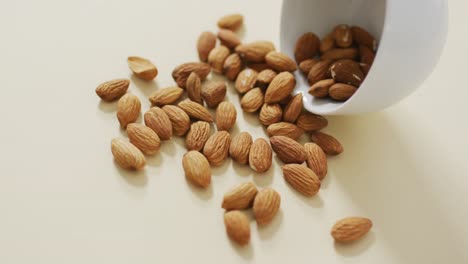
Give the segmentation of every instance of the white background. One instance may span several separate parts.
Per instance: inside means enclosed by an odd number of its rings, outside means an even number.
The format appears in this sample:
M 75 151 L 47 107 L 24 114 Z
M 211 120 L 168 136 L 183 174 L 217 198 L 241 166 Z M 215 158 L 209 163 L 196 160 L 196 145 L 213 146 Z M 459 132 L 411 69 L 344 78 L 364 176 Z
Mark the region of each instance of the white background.
M 110 150 L 110 139 L 124 135 L 115 117 L 115 104 L 101 103 L 93 91 L 98 84 L 109 79 L 127 77 L 132 79 L 130 90 L 142 99 L 144 111 L 149 107 L 147 96 L 157 89 L 172 85 L 171 71 L 179 63 L 196 60 L 195 42 L 201 30 L 216 30 L 216 21 L 223 14 L 238 12 L 245 14 L 244 42 L 267 38 L 278 44 L 280 1 L 221 1 L 217 0 L 203 1 L 96 1 L 17 0 L 0 2 L 0 110 L 2 125 L 0 138 L 0 263 L 258 263 L 468 263 L 468 229 L 467 225 L 468 89 L 466 82 L 468 35 L 466 27 L 468 6 L 465 0 L 450 0 L 450 29 L 446 49 L 436 70 L 417 92 L 397 105 L 383 112 L 351 117 L 330 117 L 328 130 L 343 142 L 346 151 L 340 156 L 329 160 L 329 173 L 318 196 L 309 200 L 295 192 L 284 182 L 276 158 L 274 167 L 265 175 L 257 175 L 228 161 L 221 167 L 213 169 L 212 187 L 207 191 L 198 191 L 186 182 L 180 165 L 185 143 L 180 139 L 164 143 L 159 155 L 149 159 L 147 169 L 137 174 L 120 170 L 115 166 Z M 236 184 L 252 180 L 260 187 L 272 186 L 282 194 L 282 210 L 271 225 L 260 229 L 252 222 L 252 239 L 249 247 L 239 249 L 226 238 L 220 205 L 223 193 Z M 363 215 L 374 220 L 374 229 L 362 241 L 348 246 L 335 245 L 329 234 L 330 227 L 338 219 L 350 215 Z M 130 55 L 138 55 L 152 59 L 161 71 L 155 83 L 146 83 L 131 77 L 125 58 Z M 231 89 L 227 95 L 239 110 L 237 127 L 233 133 L 248 131 L 256 137 L 267 137 L 256 118 L 240 111 L 237 94 Z

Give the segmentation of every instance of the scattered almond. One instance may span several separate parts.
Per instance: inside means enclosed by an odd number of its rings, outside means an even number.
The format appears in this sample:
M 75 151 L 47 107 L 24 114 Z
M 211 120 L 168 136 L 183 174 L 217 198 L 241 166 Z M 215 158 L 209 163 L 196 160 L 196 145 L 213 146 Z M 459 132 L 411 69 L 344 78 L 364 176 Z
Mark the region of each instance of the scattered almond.
M 370 231 L 373 225 L 372 221 L 370 219 L 362 217 L 347 217 L 335 223 L 332 228 L 331 233 L 332 237 L 338 242 L 342 243 L 346 243 L 353 242 L 361 238 Z
M 162 106 L 170 104 L 174 104 L 181 97 L 183 93 L 183 89 L 175 86 L 173 87 L 169 87 L 161 89 L 158 90 L 151 95 L 150 95 L 149 99 L 152 104 L 158 106 Z
M 216 124 L 218 131 L 222 131 L 224 130 L 229 131 L 235 124 L 237 117 L 237 112 L 234 105 L 232 103 L 228 102 L 223 102 L 218 105 L 216 112 Z
M 225 82 L 221 81 L 207 81 L 202 85 L 202 89 L 201 92 L 202 98 L 206 103 L 208 107 L 213 108 L 217 107 L 224 99 L 227 91 Z
M 343 147 L 339 141 L 331 135 L 322 132 L 318 132 L 318 131 L 311 134 L 311 138 L 313 142 L 317 144 L 327 155 L 337 155 L 343 152 Z
M 299 68 L 304 74 L 308 75 L 311 69 L 318 61 L 317 59 L 307 59 L 305 60 L 304 60 L 299 64 Z
M 343 24 L 336 26 L 333 33 L 336 45 L 341 48 L 346 48 L 350 47 L 353 43 L 353 39 L 351 29 L 348 25 Z
M 309 84 L 312 85 L 316 83 L 321 80 L 326 79 L 329 73 L 329 69 L 331 65 L 334 62 L 331 60 L 321 60 L 314 64 L 308 74 L 308 76 Z
M 189 151 L 183 156 L 182 163 L 184 170 L 186 178 L 191 182 L 197 186 L 202 188 L 206 188 L 210 185 L 211 181 L 211 169 L 207 159 L 200 152 L 196 151 Z
M 250 182 L 246 182 L 239 185 L 233 188 L 227 192 L 224 196 L 222 204 L 222 208 L 228 210 L 237 210 L 246 209 L 252 206 L 255 197 L 258 191 L 254 184 Z
M 237 77 L 239 73 L 242 69 L 243 65 L 242 61 L 240 57 L 237 53 L 232 53 L 234 54 L 229 55 L 226 59 L 223 66 L 223 73 L 229 80 L 234 81 Z
M 221 29 L 218 31 L 218 35 L 217 35 L 221 42 L 221 44 L 225 46 L 230 49 L 234 48 L 240 44 L 241 42 L 238 36 L 232 31 L 228 29 Z
M 284 110 L 283 119 L 286 122 L 294 123 L 295 122 L 302 111 L 303 105 L 303 98 L 302 93 L 297 93 L 291 100 L 287 105 Z
M 265 172 L 269 170 L 272 164 L 272 150 L 269 143 L 265 139 L 259 138 L 254 141 L 250 148 L 249 157 L 249 166 L 255 171 L 259 173 Z
M 166 113 L 170 120 L 172 124 L 173 134 L 177 136 L 182 136 L 186 134 L 190 127 L 190 118 L 185 111 L 178 107 L 173 105 L 167 105 L 161 108 Z
M 202 32 L 198 39 L 197 44 L 197 49 L 200 60 L 207 63 L 209 52 L 210 54 L 211 50 L 215 48 L 216 44 L 216 36 L 212 32 L 207 31 L 203 32 Z
M 339 101 L 345 101 L 349 99 L 357 90 L 358 89 L 354 86 L 350 85 L 347 84 L 337 83 L 330 87 L 329 92 L 329 96 L 333 99 Z
M 321 58 L 323 60 L 332 60 L 351 59 L 355 60 L 358 56 L 358 50 L 355 48 L 349 48 L 341 49 L 335 48 L 337 49 L 332 49 L 323 54 Z
M 239 93 L 243 94 L 254 88 L 254 86 L 256 82 L 258 74 L 255 70 L 249 69 L 248 68 L 242 71 L 241 71 L 237 77 L 235 84 L 235 87 Z
M 233 160 L 243 165 L 248 163 L 249 156 L 249 152 L 253 141 L 251 135 L 247 132 L 241 132 L 232 139 L 229 150 L 229 154 Z
M 312 170 L 302 165 L 296 164 L 287 164 L 282 167 L 284 177 L 287 182 L 296 190 L 302 194 L 306 196 L 314 196 L 320 189 L 321 183 L 319 179 Z
M 172 75 L 172 76 L 179 87 L 185 88 L 186 86 L 186 82 L 189 76 L 192 72 L 194 72 L 198 75 L 202 82 L 204 80 L 210 72 L 211 68 L 209 64 L 197 62 L 188 62 L 190 63 L 185 63 L 178 66 L 173 70 Z
M 214 120 L 213 119 L 209 111 L 203 106 L 197 103 L 190 100 L 184 100 L 177 105 L 188 114 L 191 118 L 208 122 L 212 122 Z
M 285 122 L 280 122 L 269 125 L 267 129 L 267 133 L 270 137 L 277 136 L 285 136 L 293 139 L 296 140 L 304 133 L 304 130 L 291 123 Z
M 280 122 L 282 118 L 283 112 L 281 106 L 278 104 L 264 104 L 261 109 L 260 111 L 259 118 L 260 122 L 264 125 L 267 126 L 274 123 Z
M 332 79 L 326 79 L 319 81 L 312 85 L 310 89 L 309 88 L 309 93 L 315 97 L 320 98 L 321 98 L 325 97 L 329 95 L 329 90 L 331 86 L 335 84 L 335 81 Z
M 138 170 L 144 167 L 146 163 L 145 157 L 141 151 L 137 147 L 130 143 L 124 140 L 119 138 L 114 138 L 111 143 L 111 150 L 115 160 L 117 164 L 121 167 L 125 169 L 134 170 Z
M 275 77 L 271 82 L 266 91 L 265 96 L 265 103 L 276 103 L 289 96 L 295 87 L 296 83 L 295 76 L 288 72 L 282 72 Z
M 231 14 L 229 15 L 223 16 L 223 17 L 219 19 L 217 24 L 219 28 L 228 29 L 234 31 L 235 31 L 241 27 L 243 23 L 243 16 L 240 14 Z
M 264 96 L 262 90 L 259 88 L 254 88 L 246 93 L 242 98 L 240 103 L 243 110 L 246 112 L 252 113 L 257 111 L 263 105 L 264 101 Z
M 376 40 L 369 32 L 362 28 L 357 26 L 353 26 L 351 29 L 354 41 L 359 45 L 363 45 L 368 47 L 370 49 L 375 52 L 377 49 L 377 42 Z
M 211 129 L 209 123 L 202 121 L 193 122 L 188 133 L 187 132 L 186 141 L 186 145 L 188 150 L 192 150 L 201 151 L 203 148 L 210 135 Z
M 272 69 L 279 72 L 287 71 L 292 72 L 296 70 L 297 66 L 295 62 L 285 54 L 280 52 L 275 51 L 271 51 L 266 55 L 265 59 L 268 66 Z
M 253 206 L 253 211 L 257 224 L 264 225 L 270 223 L 276 215 L 279 210 L 281 201 L 280 194 L 271 188 L 267 188 L 258 192 L 255 198 Z
M 117 111 L 117 117 L 120 123 L 121 127 L 125 129 L 126 128 L 128 124 L 135 122 L 138 118 L 140 114 L 141 108 L 141 103 L 137 96 L 136 96 L 132 94 L 126 94 L 120 98 L 118 102 Z
M 314 114 L 307 112 L 300 114 L 296 122 L 296 125 L 306 131 L 314 131 L 319 130 L 327 126 L 328 125 L 328 121 L 323 116 Z
M 306 143 L 304 146 L 307 156 L 306 162 L 308 167 L 313 171 L 314 171 L 318 178 L 321 180 L 327 175 L 328 168 L 326 155 L 323 151 L 317 144 L 313 143 Z
M 335 48 L 335 41 L 334 34 L 332 33 L 330 33 L 321 40 L 320 47 L 320 53 L 323 54 Z
M 246 44 L 241 44 L 236 47 L 235 50 L 241 57 L 247 61 L 252 62 L 265 62 L 265 56 L 270 52 L 275 50 L 275 47 L 273 43 L 269 41 L 255 41 L 257 42 L 253 42 Z
M 257 86 L 263 89 L 264 88 L 266 88 L 276 76 L 277 74 L 276 72 L 270 69 L 265 69 L 258 74 L 256 82 Z
M 104 101 L 105 101 L 109 102 L 114 101 L 120 98 L 127 92 L 130 82 L 128 79 L 115 79 L 103 83 L 98 86 L 95 91 L 98 96 Z
M 288 137 L 284 136 L 274 136 L 270 138 L 270 141 L 272 148 L 280 160 L 287 164 L 292 163 L 303 163 L 306 159 L 306 153 L 303 146 L 294 140 Z
M 223 68 L 225 61 L 230 54 L 230 50 L 225 46 L 221 45 L 219 46 L 214 48 L 210 53 L 208 58 L 208 62 L 210 65 L 213 71 L 220 74 L 223 72 Z
M 146 155 L 152 155 L 158 152 L 160 145 L 160 139 L 158 135 L 151 129 L 145 126 L 140 124 L 132 123 L 127 126 L 127 132 L 130 142 L 139 149 Z
M 319 39 L 315 34 L 311 32 L 306 32 L 308 33 L 303 34 L 296 42 L 294 55 L 297 63 L 301 63 L 303 61 L 307 59 L 312 59 L 317 53 L 319 49 L 320 44 L 320 40 Z
M 251 62 L 247 64 L 247 67 L 251 69 L 257 71 L 255 72 L 260 72 L 264 70 L 269 69 L 269 67 L 265 62 L 259 63 L 251 63 Z
M 130 56 L 132 57 L 128 57 L 127 61 L 129 67 L 136 76 L 144 80 L 150 81 L 157 77 L 158 71 L 156 67 L 152 62 L 147 59 L 135 56 Z
M 189 76 L 186 83 L 187 97 L 188 95 L 189 99 L 200 104 L 203 104 L 203 102 L 201 94 L 201 81 L 197 74 L 193 71 Z
M 211 164 L 215 166 L 221 165 L 227 157 L 228 155 L 231 139 L 229 133 L 225 131 L 219 131 L 210 136 L 204 147 L 203 153 Z
M 360 69 L 360 67 L 358 63 L 354 61 L 350 60 L 339 60 L 333 64 L 330 68 L 331 75 L 335 82 L 340 83 L 349 84 L 354 86 L 358 88 L 364 79 L 364 75 Z
M 249 220 L 245 214 L 237 210 L 232 211 L 224 213 L 224 221 L 227 233 L 230 238 L 237 243 L 242 246 L 247 245 L 250 240 L 250 225 Z
M 161 108 L 157 107 L 153 107 L 147 111 L 144 115 L 144 120 L 146 125 L 158 134 L 161 140 L 167 140 L 171 139 L 173 132 L 173 130 L 171 122 L 168 116 L 167 115 Z

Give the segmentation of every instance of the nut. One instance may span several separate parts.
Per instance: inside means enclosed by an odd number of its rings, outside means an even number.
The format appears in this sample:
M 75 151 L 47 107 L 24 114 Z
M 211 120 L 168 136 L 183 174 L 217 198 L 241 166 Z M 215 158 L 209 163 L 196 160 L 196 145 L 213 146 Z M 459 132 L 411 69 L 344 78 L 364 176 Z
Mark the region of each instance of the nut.
M 319 39 L 315 34 L 311 32 L 306 32 L 308 33 L 303 34 L 296 42 L 294 55 L 297 63 L 301 63 L 303 61 L 307 59 L 312 59 L 317 53 L 319 49 L 320 44 L 320 40 Z
M 278 104 L 264 104 L 261 109 L 260 111 L 259 118 L 260 122 L 264 125 L 267 126 L 274 123 L 280 122 L 282 117 L 283 113 L 281 106 Z
M 229 80 L 234 81 L 243 67 L 243 65 L 242 61 L 240 57 L 237 53 L 232 53 L 234 54 L 229 55 L 226 59 L 223 66 L 223 73 Z
M 304 147 L 300 144 L 294 140 L 288 137 L 284 136 L 274 136 L 270 138 L 270 142 L 273 149 L 280 160 L 287 164 L 292 163 L 297 163 L 302 164 L 306 159 L 306 153 Z
M 192 72 L 187 80 L 186 85 L 187 95 L 189 99 L 200 104 L 204 104 L 201 96 L 201 81 L 197 74 L 194 72 Z
M 269 170 L 272 164 L 272 149 L 268 143 L 265 139 L 259 138 L 254 141 L 250 148 L 249 157 L 249 166 L 255 171 L 259 173 L 265 172 Z
M 178 66 L 173 70 L 172 75 L 173 78 L 179 87 L 185 88 L 187 79 L 192 72 L 194 72 L 198 75 L 202 82 L 204 80 L 210 72 L 211 68 L 209 64 L 197 62 L 188 62 L 190 63 L 185 63 Z
M 193 122 L 188 133 L 187 132 L 186 141 L 186 145 L 188 150 L 192 150 L 201 151 L 203 148 L 210 135 L 211 129 L 209 123 L 202 121 Z
M 323 54 L 335 48 L 335 41 L 334 34 L 332 33 L 330 33 L 321 40 L 320 47 L 320 53 Z
M 301 128 L 308 132 L 322 129 L 328 125 L 328 121 L 322 116 L 310 113 L 306 112 L 308 113 L 304 113 L 300 114 L 296 122 L 296 125 Z
M 302 111 L 303 105 L 303 98 L 302 93 L 297 93 L 291 100 L 287 105 L 284 110 L 283 119 L 286 122 L 294 123 L 295 122 Z
M 358 63 L 354 61 L 350 60 L 341 60 L 334 63 L 330 68 L 331 75 L 335 82 L 340 83 L 349 84 L 354 86 L 359 87 L 364 79 L 364 75 L 360 69 L 360 67 Z
M 241 27 L 243 23 L 243 16 L 240 14 L 231 14 L 222 17 L 219 19 L 217 24 L 219 28 L 229 29 L 230 30 L 234 31 Z
M 342 145 L 337 139 L 330 135 L 322 132 L 317 132 L 311 133 L 311 140 L 315 143 L 328 155 L 337 155 L 343 152 L 343 147 Z
M 160 108 L 158 107 L 153 107 L 147 111 L 144 115 L 144 120 L 146 125 L 154 131 L 155 131 L 158 136 L 159 136 L 161 140 L 168 140 L 172 137 L 173 131 L 172 125 L 170 120 L 166 113 Z
M 333 60 L 350 59 L 355 60 L 358 56 L 358 50 L 355 48 L 347 48 L 343 49 L 335 48 L 337 49 L 332 49 L 323 54 L 321 58 L 323 60 Z
M 282 72 L 275 77 L 271 82 L 266 91 L 265 96 L 265 102 L 270 104 L 279 102 L 283 99 L 289 96 L 295 87 L 296 83 L 295 76 L 288 72 Z
M 349 99 L 357 90 L 357 88 L 351 85 L 339 83 L 337 83 L 330 87 L 329 92 L 330 97 L 335 100 L 340 101 L 345 101 Z
M 303 60 L 299 65 L 299 69 L 305 74 L 306 74 L 307 76 L 311 69 L 318 61 L 317 59 L 306 59 L 308 60 Z
M 197 186 L 202 188 L 206 188 L 210 185 L 211 181 L 211 169 L 207 159 L 200 152 L 196 151 L 189 151 L 183 156 L 182 163 L 186 178 L 192 183 Z
M 207 63 L 209 52 L 210 54 L 211 50 L 215 48 L 216 44 L 216 37 L 212 32 L 206 31 L 201 33 L 198 39 L 197 44 L 197 49 L 200 60 Z
M 376 40 L 369 32 L 362 28 L 357 26 L 353 26 L 351 29 L 354 41 L 359 45 L 363 45 L 368 47 L 370 49 L 375 52 L 377 49 L 377 42 Z
M 267 134 L 271 137 L 276 136 L 285 136 L 293 139 L 296 140 L 304 133 L 304 130 L 291 123 L 285 122 L 278 122 L 280 123 L 275 123 L 268 126 L 267 130 Z
M 150 95 L 149 99 L 152 104 L 158 106 L 162 106 L 170 104 L 174 104 L 182 95 L 184 90 L 178 87 L 174 86 L 175 87 L 169 87 L 158 90 L 151 95 Z
M 230 190 L 224 195 L 222 204 L 222 208 L 229 210 L 237 210 L 246 209 L 252 206 L 255 197 L 258 191 L 254 184 L 250 182 L 246 182 L 239 185 Z
M 332 228 L 331 233 L 332 237 L 338 242 L 343 243 L 347 243 L 352 242 L 358 240 L 368 233 L 371 228 L 372 228 L 373 224 L 371 220 L 367 218 L 361 217 L 349 217 L 343 219 L 336 222 Z
M 309 84 L 312 85 L 316 83 L 321 80 L 326 79 L 329 73 L 329 69 L 331 65 L 334 62 L 331 60 L 322 60 L 317 62 L 317 63 L 313 65 L 308 74 L 308 76 Z
M 128 124 L 135 122 L 138 118 L 140 114 L 141 108 L 141 103 L 137 96 L 136 96 L 132 94 L 126 94 L 120 98 L 118 102 L 117 109 L 117 117 L 120 123 L 121 127 L 125 129 L 126 128 Z
M 210 53 L 208 58 L 208 62 L 212 68 L 213 71 L 220 74 L 223 72 L 223 68 L 225 61 L 230 54 L 230 50 L 225 46 L 221 45 L 219 46 L 214 48 Z
M 255 112 L 262 107 L 262 106 L 264 102 L 264 96 L 262 90 L 259 88 L 254 88 L 246 93 L 242 98 L 240 103 L 243 110 L 250 113 Z
M 147 59 L 135 56 L 131 56 L 127 58 L 128 65 L 129 67 L 136 76 L 144 80 L 150 81 L 157 77 L 158 71 L 156 67 L 152 62 Z
M 326 155 L 323 151 L 317 144 L 313 143 L 306 143 L 304 146 L 307 156 L 306 162 L 308 167 L 313 171 L 314 171 L 318 178 L 321 180 L 327 175 L 328 168 Z
M 353 43 L 353 39 L 351 29 L 348 25 L 341 24 L 343 25 L 340 25 L 336 26 L 333 33 L 336 45 L 341 48 L 346 48 L 350 47 Z
M 203 99 L 206 103 L 208 107 L 213 108 L 217 107 L 224 99 L 226 94 L 226 85 L 224 81 L 207 81 L 203 84 L 202 88 L 201 93 Z
M 359 49 L 360 62 L 364 63 L 368 65 L 372 65 L 374 60 L 375 56 L 374 52 L 366 46 L 365 45 L 361 45 L 360 44 Z
M 255 198 L 253 206 L 253 211 L 257 224 L 264 225 L 270 223 L 279 210 L 281 201 L 280 194 L 271 188 L 267 188 L 258 192 Z
M 284 177 L 287 182 L 297 191 L 306 196 L 314 196 L 320 189 L 321 183 L 319 179 L 312 170 L 304 166 L 297 164 L 287 164 L 282 167 Z
M 241 44 L 236 47 L 235 50 L 240 56 L 242 58 L 245 60 L 250 62 L 254 62 L 258 63 L 265 62 L 265 56 L 270 52 L 275 50 L 275 47 L 273 43 L 269 41 L 255 41 L 257 42 L 253 42 L 246 44 Z
M 237 77 L 235 84 L 235 87 L 239 93 L 243 94 L 254 88 L 254 86 L 256 82 L 258 74 L 255 70 L 250 69 L 246 69 L 242 71 L 241 71 Z
M 120 98 L 125 94 L 128 89 L 130 82 L 128 79 L 115 79 L 103 83 L 98 86 L 95 91 L 98 96 L 104 101 L 110 102 L 116 100 Z
M 241 164 L 246 164 L 248 163 L 250 148 L 251 150 L 252 140 L 253 142 L 251 135 L 247 132 L 241 132 L 232 139 L 229 150 L 229 155 L 230 155 L 232 159 Z
M 213 119 L 209 111 L 203 106 L 197 103 L 187 99 L 179 103 L 178 106 L 188 114 L 191 118 L 208 122 L 212 122 L 214 120 Z
M 221 102 L 217 108 L 216 113 L 216 124 L 218 131 L 226 130 L 227 131 L 231 129 L 235 124 L 237 116 L 237 112 L 234 105 L 232 103 L 228 102 Z
M 265 69 L 258 74 L 256 82 L 257 86 L 263 89 L 264 88 L 266 88 L 276 76 L 277 75 L 276 72 L 270 69 Z
M 178 107 L 173 105 L 167 105 L 161 108 L 166 113 L 170 120 L 172 124 L 173 134 L 177 135 L 178 136 L 182 136 L 186 134 L 190 127 L 190 118 L 186 113 L 185 111 Z
M 229 133 L 225 131 L 219 131 L 211 135 L 204 146 L 203 153 L 206 157 L 211 165 L 218 166 L 222 164 L 228 155 L 231 139 Z
M 240 44 L 241 42 L 238 36 L 232 31 L 228 29 L 221 29 L 218 31 L 218 35 L 217 35 L 221 42 L 221 44 L 225 46 L 230 49 L 234 48 Z
M 130 142 L 139 149 L 146 155 L 152 155 L 158 152 L 160 145 L 160 139 L 158 135 L 151 129 L 145 126 L 140 124 L 132 123 L 127 126 L 127 132 Z
M 250 240 L 250 225 L 249 220 L 245 214 L 237 210 L 232 211 L 224 213 L 224 221 L 227 233 L 230 238 L 237 243 L 242 246 L 247 245 Z
M 111 150 L 115 160 L 117 164 L 121 167 L 125 169 L 134 170 L 138 170 L 144 167 L 146 163 L 145 157 L 141 151 L 137 147 L 130 143 L 120 138 L 116 138 L 111 141 Z
M 328 96 L 330 87 L 335 84 L 335 81 L 332 79 L 326 79 L 319 81 L 312 85 L 310 89 L 309 88 L 309 93 L 315 97 L 320 98 L 322 98 Z
M 297 66 L 295 62 L 285 54 L 280 52 L 275 51 L 271 51 L 266 55 L 265 59 L 268 66 L 272 69 L 279 72 L 287 71 L 292 72 L 296 70 Z

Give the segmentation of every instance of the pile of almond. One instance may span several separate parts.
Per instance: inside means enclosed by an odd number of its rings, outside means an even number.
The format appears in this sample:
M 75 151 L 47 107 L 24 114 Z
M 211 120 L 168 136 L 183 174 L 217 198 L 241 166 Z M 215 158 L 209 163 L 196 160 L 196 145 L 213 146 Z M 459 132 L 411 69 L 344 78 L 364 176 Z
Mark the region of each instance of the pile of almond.
M 320 189 L 321 181 L 327 174 L 327 155 L 339 155 L 343 150 L 342 144 L 332 136 L 319 131 L 329 123 L 324 117 L 303 111 L 302 94 L 292 95 L 296 82 L 293 72 L 297 69 L 296 63 L 286 55 L 277 51 L 273 43 L 266 41 L 242 43 L 235 31 L 243 25 L 243 16 L 235 14 L 223 17 L 218 21 L 219 31 L 217 35 L 207 31 L 201 34 L 197 43 L 197 50 L 201 62 L 187 62 L 176 67 L 172 72 L 175 85 L 157 90 L 148 98 L 153 106 L 144 113 L 144 124 L 135 123 L 141 111 L 140 99 L 127 91 L 131 82 L 126 79 L 116 79 L 103 83 L 96 88 L 96 93 L 102 100 L 110 102 L 118 100 L 116 114 L 122 128 L 126 130 L 129 139 L 117 138 L 111 141 L 111 150 L 117 164 L 125 169 L 135 170 L 142 169 L 146 163 L 145 156 L 156 155 L 163 141 L 170 140 L 174 136 L 185 137 L 187 151 L 181 159 L 186 179 L 200 188 L 207 188 L 211 183 L 211 167 L 220 165 L 229 157 L 241 165 L 249 165 L 254 172 L 263 173 L 269 170 L 272 164 L 272 152 L 276 153 L 277 157 L 284 163 L 282 167 L 284 178 L 295 190 L 306 196 L 314 196 Z M 257 225 L 265 225 L 272 221 L 280 208 L 280 193 L 270 188 L 259 190 L 253 183 L 247 182 L 234 187 L 224 195 L 221 207 L 225 209 L 224 220 L 228 236 L 242 246 L 250 242 L 250 222 L 243 210 L 252 208 Z M 225 101 L 226 82 L 207 80 L 210 72 L 223 75 L 235 83 L 236 91 L 242 95 L 240 103 L 243 110 L 250 113 L 258 112 L 259 121 L 267 127 L 268 140 L 254 137 L 245 131 L 232 136 L 230 132 L 237 119 L 236 107 L 230 102 Z M 353 241 L 363 236 L 373 226 L 369 219 L 355 217 L 342 219 L 332 229 L 332 235 L 336 241 L 346 242 Z M 134 75 L 149 82 L 158 76 L 158 69 L 151 61 L 140 57 L 128 57 L 128 64 Z M 299 41 L 296 50 L 296 60 L 305 62 L 312 54 L 305 45 L 309 45 L 308 41 Z M 309 134 L 310 142 L 303 145 L 296 141 L 304 132 Z

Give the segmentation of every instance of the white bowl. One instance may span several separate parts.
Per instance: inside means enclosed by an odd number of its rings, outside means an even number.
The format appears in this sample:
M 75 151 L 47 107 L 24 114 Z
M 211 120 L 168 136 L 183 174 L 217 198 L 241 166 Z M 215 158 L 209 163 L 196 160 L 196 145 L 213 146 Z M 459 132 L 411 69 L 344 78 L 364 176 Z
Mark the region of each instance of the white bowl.
M 293 58 L 296 40 L 305 32 L 314 32 L 321 38 L 329 32 L 338 24 L 358 25 L 366 29 L 378 39 L 378 52 L 369 74 L 356 93 L 347 102 L 337 102 L 325 99 L 314 99 L 308 92 L 310 87 L 306 78 L 300 71 L 296 71 L 297 86 L 295 92 L 302 92 L 304 96 L 304 106 L 308 111 L 319 114 L 336 115 L 356 114 L 381 110 L 395 104 L 415 90 L 429 75 L 437 63 L 445 43 L 448 25 L 448 15 L 447 0 L 284 0 L 282 10 L 280 41 L 282 51 Z

